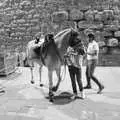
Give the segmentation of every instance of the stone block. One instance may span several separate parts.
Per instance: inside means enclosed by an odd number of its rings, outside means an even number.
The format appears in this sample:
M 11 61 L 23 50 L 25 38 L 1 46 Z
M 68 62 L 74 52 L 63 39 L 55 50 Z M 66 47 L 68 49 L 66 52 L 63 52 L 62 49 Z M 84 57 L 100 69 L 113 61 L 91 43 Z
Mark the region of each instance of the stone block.
M 107 45 L 113 47 L 118 46 L 118 39 L 114 38 L 110 38 L 112 39 L 108 39 L 108 41 Z
M 104 41 L 99 41 L 98 43 L 100 48 L 101 47 L 102 47 L 106 45 Z
M 104 28 L 105 31 L 116 31 L 120 28 L 116 25 L 105 25 Z
M 115 37 L 120 37 L 120 31 L 116 31 L 114 34 Z
M 103 37 L 109 37 L 113 36 L 112 32 L 108 31 L 103 31 L 102 34 Z
M 116 7 L 113 7 L 113 11 L 114 15 L 119 15 L 120 14 L 120 10 L 119 10 L 118 6 L 114 6 Z
M 25 19 L 19 19 L 21 20 L 17 20 L 18 25 L 19 24 L 22 24 L 26 22 Z
M 104 10 L 103 13 L 103 20 L 105 21 L 109 20 L 113 20 L 114 17 L 113 10 Z
M 72 9 L 70 12 L 70 19 L 73 20 L 82 20 L 84 16 L 82 15 L 84 15 L 83 12 L 82 12 L 78 9 Z
M 89 11 L 85 12 L 85 19 L 89 22 L 93 22 L 94 20 L 94 15 L 95 15 L 94 11 L 88 10 Z
M 24 1 L 20 3 L 20 6 L 21 10 L 28 11 L 30 11 L 31 7 L 31 5 L 30 1 Z
M 118 20 L 120 23 L 120 14 L 118 15 L 114 15 L 114 20 Z
M 95 21 L 102 21 L 103 16 L 103 12 L 97 12 L 95 15 Z
M 103 24 L 102 23 L 96 24 L 95 22 L 95 24 L 87 22 L 88 21 L 80 21 L 78 24 L 79 28 L 83 29 L 81 28 L 85 29 L 89 28 L 90 29 L 99 30 L 103 28 Z
M 58 23 L 65 22 L 63 21 L 68 20 L 68 12 L 64 11 L 60 11 L 58 12 L 54 12 L 52 16 L 52 18 L 53 22 Z

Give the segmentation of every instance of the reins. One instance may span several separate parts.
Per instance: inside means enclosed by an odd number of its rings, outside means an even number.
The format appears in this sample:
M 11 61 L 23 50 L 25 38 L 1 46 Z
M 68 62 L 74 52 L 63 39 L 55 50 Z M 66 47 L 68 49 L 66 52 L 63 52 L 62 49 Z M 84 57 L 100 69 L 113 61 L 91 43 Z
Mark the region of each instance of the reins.
M 60 75 L 61 81 L 64 81 L 65 80 L 65 76 L 66 76 L 66 68 L 67 67 L 65 61 L 61 58 L 58 48 L 57 48 L 57 45 L 56 47 L 58 52 L 58 56 L 60 58 L 61 63 L 63 63 L 63 66 L 64 66 L 64 71 L 62 71 L 61 75 Z M 72 29 L 71 29 L 71 36 L 70 36 L 69 45 L 70 45 L 71 40 L 73 39 L 73 35 L 72 35 Z M 63 75 L 65 75 L 63 76 Z M 55 44 L 56 45 L 56 44 Z M 64 73 L 64 74 L 63 74 Z

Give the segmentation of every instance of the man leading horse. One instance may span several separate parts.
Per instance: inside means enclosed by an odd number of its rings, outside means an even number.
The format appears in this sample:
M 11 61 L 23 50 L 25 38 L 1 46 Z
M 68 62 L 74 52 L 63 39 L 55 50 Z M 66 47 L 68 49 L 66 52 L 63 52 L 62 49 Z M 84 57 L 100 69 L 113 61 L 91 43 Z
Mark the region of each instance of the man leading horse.
M 27 49 L 28 53 L 28 57 L 30 61 L 37 62 L 40 66 L 40 71 L 41 73 L 41 69 L 43 65 L 45 65 L 48 69 L 49 86 L 49 100 L 52 101 L 53 101 L 53 91 L 56 91 L 57 90 L 59 86 L 61 81 L 61 77 L 60 75 L 61 71 L 61 67 L 63 64 L 64 55 L 67 51 L 67 48 L 72 44 L 75 39 L 77 39 L 78 35 L 78 31 L 77 33 L 74 29 L 66 29 L 62 31 L 57 34 L 54 38 L 54 42 L 49 42 L 51 43 L 47 45 L 47 52 L 41 52 L 40 51 L 41 47 L 37 47 L 31 46 L 30 45 L 31 40 L 28 44 Z M 58 79 L 57 83 L 54 88 L 53 86 L 53 71 L 57 71 L 56 72 Z M 41 56 L 44 56 L 44 63 L 42 61 Z M 54 36 L 50 36 L 48 37 L 52 37 Z M 45 43 L 41 44 L 44 45 L 44 44 Z M 35 52 L 38 51 L 39 51 L 39 52 Z M 33 81 L 33 76 L 32 79 Z M 54 44 L 51 44 L 52 43 Z M 41 78 L 40 79 L 41 81 Z

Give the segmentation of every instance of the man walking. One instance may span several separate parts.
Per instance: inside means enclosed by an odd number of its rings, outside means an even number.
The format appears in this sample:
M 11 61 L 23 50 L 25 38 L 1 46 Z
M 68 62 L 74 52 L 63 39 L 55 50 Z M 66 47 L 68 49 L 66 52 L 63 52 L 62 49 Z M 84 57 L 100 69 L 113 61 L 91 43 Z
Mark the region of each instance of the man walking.
M 89 42 L 87 50 L 87 60 L 86 73 L 87 85 L 83 88 L 86 89 L 91 89 L 91 80 L 90 82 L 91 79 L 98 85 L 99 89 L 97 93 L 100 94 L 104 88 L 104 87 L 98 80 L 94 75 L 94 73 L 98 60 L 99 48 L 98 44 L 95 40 L 95 37 L 93 33 L 89 33 L 91 34 L 88 34 L 89 40 Z
M 83 100 L 85 97 L 83 90 L 83 87 L 81 77 L 82 58 L 85 53 L 84 49 L 81 42 L 80 42 L 76 44 L 71 47 L 69 47 L 67 53 L 65 57 L 68 57 L 66 58 L 69 72 L 71 80 L 73 91 L 73 96 L 70 98 L 74 99 L 78 97 L 78 95 L 76 85 L 76 80 L 78 84 L 78 86 L 81 94 L 80 98 L 81 97 Z

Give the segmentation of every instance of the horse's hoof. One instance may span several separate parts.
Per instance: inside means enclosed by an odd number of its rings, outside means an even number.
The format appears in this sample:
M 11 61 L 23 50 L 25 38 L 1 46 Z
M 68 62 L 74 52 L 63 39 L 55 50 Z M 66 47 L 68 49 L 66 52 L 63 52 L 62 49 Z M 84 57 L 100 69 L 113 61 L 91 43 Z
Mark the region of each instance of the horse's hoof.
M 49 92 L 49 102 L 54 102 L 53 97 L 54 99 L 54 95 L 53 92 Z
M 43 84 L 40 84 L 40 87 L 43 87 Z
M 34 84 L 36 82 L 32 81 L 31 80 L 31 84 Z
M 54 102 L 53 98 L 51 98 L 50 97 L 49 102 Z
M 52 88 L 52 91 L 56 92 L 57 91 L 57 87 L 56 86 Z

